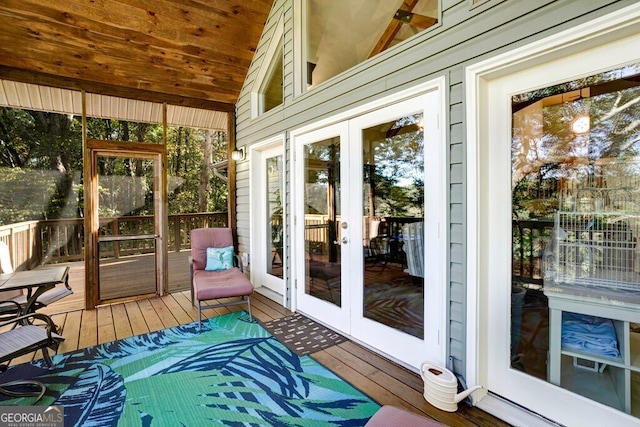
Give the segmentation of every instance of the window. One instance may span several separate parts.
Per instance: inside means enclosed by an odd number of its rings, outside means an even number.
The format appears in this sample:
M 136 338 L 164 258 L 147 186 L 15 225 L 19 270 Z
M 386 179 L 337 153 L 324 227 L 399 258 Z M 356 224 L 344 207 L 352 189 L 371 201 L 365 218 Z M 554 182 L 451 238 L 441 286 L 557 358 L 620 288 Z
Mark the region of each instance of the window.
M 309 89 L 374 56 L 432 26 L 438 22 L 439 12 L 439 0 L 420 0 L 411 2 L 380 0 L 305 0 L 306 11 L 302 27 L 306 37 L 304 67 L 306 80 L 305 88 Z
M 266 112 L 283 103 L 283 61 L 282 44 L 280 44 L 267 75 L 268 77 L 265 81 L 260 93 L 262 100 L 262 113 Z
M 270 39 L 265 51 L 262 54 L 262 63 L 254 80 L 251 96 L 251 110 L 253 118 L 267 112 L 284 103 L 283 55 L 283 17 L 280 17 L 279 21 L 273 28 Z
M 629 135 L 636 125 L 626 117 L 634 107 L 625 91 L 637 86 L 637 71 L 629 73 L 621 64 L 638 64 L 638 34 L 623 24 L 639 17 L 640 8 L 622 9 L 544 39 L 466 67 L 466 79 L 469 102 L 467 108 L 468 202 L 467 253 L 468 309 L 467 346 L 478 349 L 476 360 L 472 349 L 467 371 L 468 382 L 479 379 L 491 393 L 477 403 L 482 409 L 497 404 L 499 411 L 521 419 L 523 415 L 492 396 L 498 395 L 563 425 L 631 425 L 638 415 L 637 336 L 638 304 L 611 297 L 593 302 L 593 292 L 602 292 L 601 286 L 582 286 L 583 295 L 562 297 L 553 276 L 553 259 L 547 242 L 571 242 L 575 233 L 553 233 L 561 239 L 552 238 L 554 225 L 538 237 L 527 232 L 524 211 L 532 212 L 530 219 L 546 217 L 555 225 L 561 192 L 553 189 L 553 179 L 557 188 L 567 188 L 566 178 L 582 178 L 578 173 L 554 174 L 545 171 L 578 169 L 578 159 L 601 160 L 618 156 L 621 152 L 579 152 L 574 149 L 561 152 L 560 147 L 574 147 L 583 137 L 571 130 L 571 120 L 554 118 L 554 108 L 585 108 L 588 87 L 590 102 L 602 103 L 595 110 L 590 106 L 590 138 L 601 138 L 600 133 L 611 124 L 626 121 L 629 126 L 608 134 L 619 148 L 624 146 L 615 140 L 622 129 Z M 600 317 L 612 320 L 619 338 L 621 357 L 605 359 L 576 353 L 560 344 L 564 312 L 592 315 L 592 307 L 598 307 Z M 531 259 L 530 248 L 537 257 L 538 276 L 531 278 L 517 277 L 528 265 L 520 266 L 520 259 Z M 618 108 L 596 95 L 597 89 L 606 97 L 620 91 Z M 538 169 L 545 174 L 540 184 L 521 178 Z M 541 188 L 524 192 L 533 196 L 521 203 L 522 188 L 530 185 Z M 588 263 L 591 248 L 578 249 L 579 256 Z M 618 89 L 599 84 L 620 79 Z M 577 89 L 583 98 L 579 100 L 568 95 Z M 545 146 L 544 150 L 530 150 L 527 145 Z M 597 109 L 612 115 L 598 113 L 598 125 L 594 121 Z M 539 101 L 526 115 L 523 110 Z M 548 96 L 564 98 L 566 102 L 560 102 Z M 632 144 L 624 157 L 633 153 Z M 518 167 L 524 159 L 529 166 Z M 627 172 L 616 176 L 634 176 Z M 523 228 L 522 238 L 518 226 Z
M 626 314 L 624 306 L 638 307 L 640 286 L 640 127 L 640 62 L 580 79 L 512 96 L 511 186 L 512 190 L 512 232 L 511 367 L 640 418 L 640 401 L 631 397 L 639 392 L 636 358 L 640 356 L 640 319 L 637 314 Z

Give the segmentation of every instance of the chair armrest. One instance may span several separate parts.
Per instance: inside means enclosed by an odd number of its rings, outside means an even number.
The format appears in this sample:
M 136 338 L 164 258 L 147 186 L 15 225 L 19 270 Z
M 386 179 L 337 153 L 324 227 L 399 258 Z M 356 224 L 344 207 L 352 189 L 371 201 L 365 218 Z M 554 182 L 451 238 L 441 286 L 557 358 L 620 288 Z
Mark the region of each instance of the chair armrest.
M 30 318 L 42 320 L 46 323 L 46 330 L 48 339 L 51 340 L 53 339 L 52 332 L 55 331 L 55 326 L 51 318 L 47 315 L 40 313 L 35 312 L 24 315 L 19 316 L 10 320 L 0 322 L 0 328 L 8 325 L 22 323 L 20 322 L 26 321 Z
M 13 311 L 13 307 L 9 308 L 4 306 L 15 306 L 19 313 L 21 309 L 21 305 L 17 302 L 13 300 L 3 300 L 5 301 L 0 301 L 0 313 L 2 313 L 6 310 L 9 311 Z
M 9 300 L 4 301 L 0 301 L 0 319 L 6 319 L 10 321 L 14 321 L 16 317 L 20 315 L 22 311 L 22 307 L 17 301 Z M 10 317 L 4 317 L 8 315 Z

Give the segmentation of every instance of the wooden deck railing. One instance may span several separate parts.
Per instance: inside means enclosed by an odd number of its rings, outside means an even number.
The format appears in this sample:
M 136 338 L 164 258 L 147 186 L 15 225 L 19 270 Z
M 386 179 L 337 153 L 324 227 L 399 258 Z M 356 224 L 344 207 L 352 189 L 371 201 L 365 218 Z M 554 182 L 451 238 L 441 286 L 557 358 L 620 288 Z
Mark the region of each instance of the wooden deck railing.
M 37 265 L 49 262 L 67 262 L 84 260 L 84 228 L 83 219 L 69 219 L 30 221 L 0 226 L 0 240 L 9 246 L 13 267 L 17 270 L 30 269 Z M 542 259 L 544 248 L 553 230 L 553 220 L 513 220 L 512 228 L 513 232 L 513 281 L 538 285 L 543 285 Z M 178 251 L 190 248 L 190 230 L 201 227 L 227 227 L 227 212 L 222 212 L 169 215 L 169 251 Z M 151 217 L 139 216 L 107 218 L 100 223 L 102 234 L 112 236 L 128 234 L 153 234 L 153 225 Z M 145 239 L 132 242 L 120 243 L 118 248 L 112 248 L 100 254 L 117 257 L 126 254 L 152 252 L 153 245 Z M 307 222 L 306 236 L 307 241 L 327 245 L 327 224 L 322 224 L 321 218 L 309 218 Z
M 41 242 L 38 236 L 38 221 L 26 221 L 18 223 L 0 226 L 0 240 L 7 244 L 9 249 L 12 266 L 14 270 L 23 270 L 30 269 L 39 264 L 40 256 L 42 252 Z
M 540 220 L 533 219 L 529 220 L 512 220 L 512 240 L 513 244 L 512 257 L 512 279 L 514 283 L 530 284 L 538 286 L 543 286 L 543 257 L 545 248 L 550 238 L 554 225 L 554 220 Z
M 29 269 L 42 263 L 79 261 L 84 259 L 84 219 L 66 219 L 31 221 L 0 226 L 0 239 L 9 245 L 13 265 L 15 269 Z M 177 251 L 190 248 L 190 229 L 202 227 L 227 227 L 227 212 L 212 212 L 210 213 L 198 213 L 169 215 L 168 220 L 169 231 L 168 236 L 169 251 Z M 109 217 L 100 221 L 100 235 L 113 236 L 139 234 L 153 234 L 153 217 L 148 216 Z M 101 256 L 116 257 L 137 253 L 148 253 L 154 251 L 154 243 L 150 238 L 125 242 L 106 242 L 101 249 Z

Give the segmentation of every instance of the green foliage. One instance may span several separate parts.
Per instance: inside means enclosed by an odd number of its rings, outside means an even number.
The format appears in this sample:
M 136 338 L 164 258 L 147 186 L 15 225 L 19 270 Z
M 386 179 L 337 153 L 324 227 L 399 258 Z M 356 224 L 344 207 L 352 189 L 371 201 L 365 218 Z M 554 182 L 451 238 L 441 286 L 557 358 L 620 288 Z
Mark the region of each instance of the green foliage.
M 5 108 L 0 110 L 0 168 L 4 171 L 0 175 L 0 183 L 3 190 L 0 199 L 0 223 L 4 224 L 21 221 L 65 217 L 75 217 L 78 212 L 78 185 L 82 170 L 81 128 L 79 121 L 70 116 L 61 114 Z
M 83 217 L 83 185 L 82 118 L 63 114 L 7 108 L 1 108 L 0 114 L 0 225 L 30 220 Z M 209 147 L 205 147 L 205 130 L 170 126 L 167 133 L 169 188 L 169 214 L 227 210 L 227 188 L 225 182 L 211 173 L 210 165 L 226 159 L 227 141 L 224 132 L 215 132 L 210 140 Z M 99 157 L 99 176 L 100 215 L 108 216 L 127 215 L 146 215 L 153 212 L 153 170 L 151 161 L 133 158 Z M 163 130 L 161 125 L 129 122 L 111 119 L 87 118 L 87 138 L 111 141 L 139 142 L 163 144 Z M 205 148 L 209 154 L 209 159 L 204 159 Z

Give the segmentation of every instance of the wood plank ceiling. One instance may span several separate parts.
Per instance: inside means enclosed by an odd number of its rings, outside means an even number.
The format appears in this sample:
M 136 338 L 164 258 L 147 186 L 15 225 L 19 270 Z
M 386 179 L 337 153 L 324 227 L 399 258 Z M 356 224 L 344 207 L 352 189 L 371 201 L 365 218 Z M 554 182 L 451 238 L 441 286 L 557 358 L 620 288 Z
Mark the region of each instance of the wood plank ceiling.
M 72 89 L 79 89 L 99 94 L 223 111 L 233 111 L 272 4 L 271 0 L 1 0 L 0 8 L 0 79 Z

